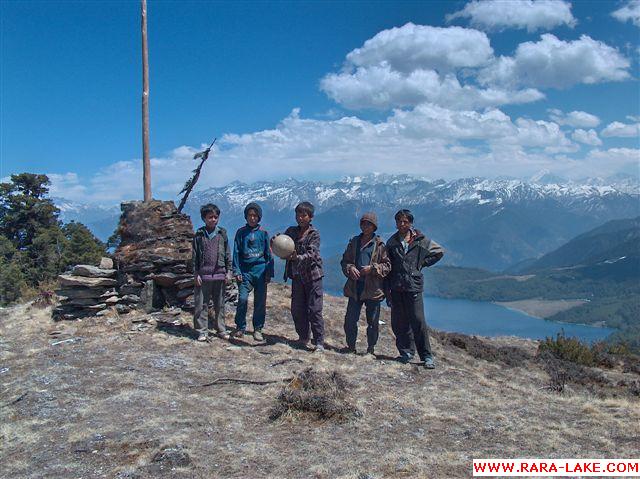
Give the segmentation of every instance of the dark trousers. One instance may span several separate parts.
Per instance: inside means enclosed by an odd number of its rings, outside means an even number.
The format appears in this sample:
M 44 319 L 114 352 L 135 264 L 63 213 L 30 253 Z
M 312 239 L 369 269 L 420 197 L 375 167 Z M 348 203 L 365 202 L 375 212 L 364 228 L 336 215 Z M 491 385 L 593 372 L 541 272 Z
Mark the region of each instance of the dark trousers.
M 358 324 L 362 307 L 364 304 L 367 323 L 367 340 L 368 348 L 373 348 L 376 344 L 378 339 L 379 331 L 380 301 L 370 300 L 357 300 L 353 298 L 349 298 L 345 316 L 344 327 L 347 345 L 350 349 L 355 349 L 358 331 Z
M 194 291 L 194 301 L 195 305 L 194 318 L 194 327 L 200 333 L 206 333 L 215 328 L 217 332 L 223 332 L 226 330 L 224 313 L 225 297 L 224 299 L 225 285 L 224 281 L 203 281 L 201 287 L 195 286 Z M 212 315 L 208 305 L 211 300 L 213 303 L 214 314 Z
M 396 346 L 401 355 L 407 357 L 412 357 L 417 349 L 420 359 L 424 361 L 428 357 L 432 357 L 427 325 L 425 320 L 423 298 L 422 293 L 392 291 L 391 296 L 391 324 L 393 332 L 396 338 Z
M 267 285 L 265 275 L 265 265 L 258 265 L 258 266 L 242 272 L 242 281 L 239 286 L 239 292 L 235 320 L 236 326 L 238 330 L 246 330 L 246 319 L 249 295 L 252 290 L 254 293 L 254 300 L 252 322 L 254 331 L 264 328 L 266 312 Z
M 323 299 L 323 289 L 322 278 L 308 283 L 304 283 L 298 278 L 292 279 L 291 306 L 291 311 L 296 331 L 301 341 L 308 341 L 311 329 L 315 345 L 324 345 L 324 323 L 322 315 Z

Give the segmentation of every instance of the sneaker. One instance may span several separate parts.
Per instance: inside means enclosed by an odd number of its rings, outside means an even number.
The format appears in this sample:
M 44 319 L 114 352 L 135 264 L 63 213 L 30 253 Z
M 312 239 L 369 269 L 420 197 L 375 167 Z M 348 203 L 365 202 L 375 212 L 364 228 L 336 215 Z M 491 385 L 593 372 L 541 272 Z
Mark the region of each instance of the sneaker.
M 411 361 L 412 357 L 413 356 L 405 355 L 401 355 L 396 358 L 396 360 L 399 362 L 403 364 L 407 364 Z
M 347 354 L 352 354 L 356 355 L 357 353 L 356 347 L 355 346 L 351 347 L 352 346 L 346 346 L 348 347 L 344 348 L 343 352 Z
M 197 339 L 197 341 L 202 342 L 206 342 L 207 340 L 207 334 L 205 333 L 200 333 Z
M 427 357 L 424 362 L 424 368 L 427 369 L 435 369 L 435 365 L 433 357 Z
M 253 337 L 255 341 L 262 342 L 264 341 L 264 338 L 261 330 L 255 330 L 253 334 Z
M 245 331 L 240 329 L 236 329 L 232 334 L 233 337 L 236 338 L 241 338 L 244 336 L 245 332 Z
M 368 347 L 366 353 L 370 355 L 375 355 L 374 351 L 374 347 Z
M 321 344 L 319 344 L 315 346 L 314 352 L 317 353 L 323 353 L 325 350 L 324 346 Z
M 229 340 L 230 338 L 230 337 L 229 333 L 225 331 L 222 331 L 217 333 L 217 337 L 224 340 Z

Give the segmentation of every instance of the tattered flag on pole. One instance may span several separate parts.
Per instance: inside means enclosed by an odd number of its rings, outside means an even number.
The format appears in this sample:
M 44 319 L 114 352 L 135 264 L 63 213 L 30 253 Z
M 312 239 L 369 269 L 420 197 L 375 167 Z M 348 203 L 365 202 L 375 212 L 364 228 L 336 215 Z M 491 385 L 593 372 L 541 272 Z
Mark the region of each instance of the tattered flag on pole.
M 213 140 L 213 141 L 209 147 L 203 151 L 196 153 L 193 158 L 194 160 L 201 159 L 201 160 L 197 168 L 193 170 L 193 175 L 185 184 L 185 185 L 179 194 L 185 193 L 181 200 L 180 204 L 178 208 L 178 212 L 181 212 L 186 203 L 188 197 L 197 182 L 199 178 L 202 167 L 204 163 L 208 158 L 211 150 L 215 143 L 217 138 Z

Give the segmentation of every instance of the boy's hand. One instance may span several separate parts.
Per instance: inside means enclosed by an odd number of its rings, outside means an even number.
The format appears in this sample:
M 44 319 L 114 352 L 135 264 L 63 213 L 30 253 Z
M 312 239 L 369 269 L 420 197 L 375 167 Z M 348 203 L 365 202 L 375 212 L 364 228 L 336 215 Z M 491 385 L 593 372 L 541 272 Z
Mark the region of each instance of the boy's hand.
M 295 261 L 297 258 L 297 251 L 296 253 L 295 249 L 289 257 L 288 260 L 293 261 Z
M 243 279 L 242 274 L 240 274 L 235 276 L 235 280 L 239 283 L 242 283 Z
M 196 285 L 199 287 L 203 286 L 202 285 L 202 279 L 200 275 L 196 275 L 195 280 Z
M 351 266 L 350 271 L 350 275 L 352 279 L 356 280 L 360 278 L 360 272 L 355 266 Z
M 370 274 L 372 269 L 373 268 L 369 265 L 366 265 L 368 266 L 364 266 L 360 271 L 360 274 L 365 276 Z

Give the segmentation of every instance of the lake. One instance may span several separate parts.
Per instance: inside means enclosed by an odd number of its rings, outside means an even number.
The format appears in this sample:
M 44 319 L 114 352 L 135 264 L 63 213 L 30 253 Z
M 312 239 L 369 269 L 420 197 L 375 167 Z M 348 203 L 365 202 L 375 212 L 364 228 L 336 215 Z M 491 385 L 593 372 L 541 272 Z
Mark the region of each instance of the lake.
M 605 338 L 616 330 L 609 328 L 601 328 L 583 325 L 566 323 L 560 323 L 533 317 L 521 312 L 488 302 L 481 302 L 458 299 L 447 299 L 425 296 L 424 300 L 427 322 L 429 326 L 435 329 L 450 332 L 457 332 L 471 335 L 490 336 L 513 336 L 532 339 L 543 339 L 547 337 L 556 337 L 557 333 L 564 331 L 565 335 L 571 337 L 576 337 L 583 341 L 591 343 Z M 336 296 L 342 296 L 341 292 L 333 291 L 327 293 Z
M 565 336 L 576 337 L 587 342 L 592 342 L 604 339 L 615 330 L 608 328 L 600 328 L 583 325 L 555 322 L 533 317 L 518 311 L 513 310 L 488 302 L 480 302 L 458 299 L 446 299 L 434 297 L 425 297 L 425 306 L 427 323 L 435 329 L 451 332 L 457 332 L 466 334 L 488 336 L 514 336 L 535 339 L 543 339 L 548 336 L 555 338 L 556 334 L 564 330 Z

